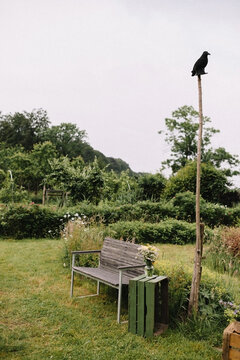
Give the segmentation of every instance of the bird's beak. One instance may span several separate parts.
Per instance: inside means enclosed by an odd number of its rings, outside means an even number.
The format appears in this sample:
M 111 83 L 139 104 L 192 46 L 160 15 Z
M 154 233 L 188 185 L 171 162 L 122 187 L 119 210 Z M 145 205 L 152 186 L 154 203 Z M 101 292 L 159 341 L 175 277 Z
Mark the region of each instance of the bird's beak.
M 209 52 L 208 55 L 211 55 Z

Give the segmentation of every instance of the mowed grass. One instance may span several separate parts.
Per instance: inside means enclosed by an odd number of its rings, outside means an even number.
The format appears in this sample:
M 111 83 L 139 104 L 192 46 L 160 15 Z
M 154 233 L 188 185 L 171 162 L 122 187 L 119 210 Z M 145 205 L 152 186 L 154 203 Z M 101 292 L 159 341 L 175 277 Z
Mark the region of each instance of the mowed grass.
M 69 296 L 70 284 L 70 269 L 64 268 L 61 258 L 63 244 L 61 240 L 24 240 L 18 241 L 0 240 L 0 359 L 43 360 L 49 359 L 74 360 L 124 360 L 142 360 L 146 359 L 153 360 L 198 360 L 220 360 L 222 355 L 207 342 L 201 341 L 191 341 L 176 330 L 168 330 L 163 336 L 147 339 L 128 333 L 127 324 L 118 325 L 116 321 L 117 293 L 109 294 L 103 293 L 98 297 L 71 300 Z M 192 262 L 194 250 L 190 245 L 178 247 L 164 245 L 161 249 L 163 258 L 171 256 L 173 262 Z M 80 293 L 86 293 L 95 289 L 85 281 Z M 79 289 L 75 292 L 79 294 Z

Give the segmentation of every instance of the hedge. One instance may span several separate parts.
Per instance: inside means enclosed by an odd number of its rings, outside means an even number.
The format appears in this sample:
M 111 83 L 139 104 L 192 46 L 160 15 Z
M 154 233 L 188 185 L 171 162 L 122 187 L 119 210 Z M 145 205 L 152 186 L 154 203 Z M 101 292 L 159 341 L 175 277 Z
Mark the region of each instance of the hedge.
M 57 213 L 47 208 L 44 208 L 37 205 L 31 205 L 27 206 L 12 206 L 8 208 L 1 209 L 0 222 L 0 236 L 8 236 L 19 239 L 24 238 L 32 238 L 59 237 L 60 233 L 64 226 L 64 218 Z
M 236 226 L 240 218 L 240 206 L 229 208 L 223 205 L 210 203 L 201 198 L 200 205 L 200 209 L 201 221 L 207 225 L 213 227 L 222 225 L 227 226 Z M 171 201 L 176 211 L 178 219 L 185 220 L 191 222 L 195 222 L 195 196 L 192 192 L 188 191 L 189 192 L 180 193 L 175 196 Z
M 116 222 L 116 230 L 121 224 L 128 223 L 128 231 L 125 229 L 126 225 L 122 225 L 127 236 L 132 236 L 133 228 L 135 223 L 140 223 L 144 229 L 147 238 L 154 239 L 158 236 L 159 232 L 163 238 L 174 238 L 169 242 L 179 243 L 192 242 L 195 237 L 190 229 L 194 229 L 195 213 L 195 197 L 193 193 L 188 192 L 178 195 L 168 203 L 164 202 L 156 203 L 148 201 L 118 206 L 103 204 L 98 205 L 88 204 L 84 202 L 75 207 L 62 209 L 53 209 L 36 205 L 21 206 L 17 205 L 6 207 L 0 209 L 0 235 L 18 238 L 33 237 L 39 238 L 44 237 L 58 237 L 66 221 L 77 214 L 85 219 L 93 219 L 97 222 L 101 222 L 105 225 L 113 229 Z M 201 202 L 201 212 L 202 222 L 211 227 L 222 225 L 230 226 L 234 226 L 239 223 L 240 215 L 240 206 L 233 208 L 229 208 L 216 204 L 210 204 L 203 200 Z M 162 224 L 166 224 L 167 229 L 160 231 Z M 136 230 L 137 234 L 141 238 L 139 225 Z M 181 235 L 176 235 L 175 228 Z
M 97 205 L 90 204 L 83 202 L 74 207 L 66 209 L 71 214 L 78 213 L 83 214 L 89 218 L 95 217 L 97 221 L 102 221 L 106 225 L 120 221 L 130 221 L 141 220 L 151 222 L 157 222 L 164 219 L 169 218 L 175 218 L 177 215 L 177 209 L 169 202 L 159 202 L 144 201 L 133 204 L 129 204 L 117 205 L 109 204 L 105 203 Z
M 83 214 L 89 218 L 95 217 L 97 221 L 101 221 L 106 225 L 121 221 L 141 221 L 154 223 L 171 218 L 179 220 L 183 220 L 189 222 L 195 222 L 195 196 L 192 192 L 179 193 L 170 201 L 154 202 L 146 201 L 138 202 L 134 204 L 126 204 L 118 206 L 107 204 L 92 205 L 94 204 L 81 203 L 73 208 L 69 208 L 68 210 L 70 214 L 78 213 Z M 235 226 L 238 222 L 240 218 L 240 206 L 233 208 L 229 208 L 222 205 L 209 203 L 202 199 L 201 200 L 201 221 L 205 223 L 205 225 L 212 227 L 223 225 L 228 226 Z
M 107 229 L 108 235 L 126 240 L 130 240 L 134 239 L 136 243 L 158 243 L 181 244 L 194 243 L 196 238 L 195 224 L 191 224 L 187 222 L 172 219 L 170 220 L 166 220 L 156 224 L 150 223 L 145 223 L 140 221 L 126 222 L 118 222 L 114 224 L 110 224 Z M 212 232 L 208 228 L 205 231 L 205 238 L 209 238 Z

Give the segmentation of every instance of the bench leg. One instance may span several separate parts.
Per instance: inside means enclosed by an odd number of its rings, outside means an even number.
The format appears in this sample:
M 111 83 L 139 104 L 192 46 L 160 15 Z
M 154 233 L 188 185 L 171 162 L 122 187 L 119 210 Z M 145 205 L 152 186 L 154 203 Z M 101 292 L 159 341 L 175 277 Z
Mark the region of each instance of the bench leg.
M 73 293 L 74 279 L 74 272 L 72 269 L 71 276 L 71 286 L 70 293 L 70 297 L 73 297 Z
M 97 295 L 99 295 L 100 291 L 100 283 L 101 282 L 97 281 Z
M 118 303 L 117 318 L 117 322 L 120 323 L 120 318 L 121 306 L 122 290 L 122 272 L 120 269 L 119 274 L 119 282 L 118 297 Z

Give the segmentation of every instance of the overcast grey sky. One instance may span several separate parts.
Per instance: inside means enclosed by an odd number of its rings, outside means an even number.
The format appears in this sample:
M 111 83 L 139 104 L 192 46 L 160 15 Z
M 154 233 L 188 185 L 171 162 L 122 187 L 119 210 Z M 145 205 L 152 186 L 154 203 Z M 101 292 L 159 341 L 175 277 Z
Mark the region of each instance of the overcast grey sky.
M 240 0 L 62 0 L 0 0 L 0 110 L 4 113 L 42 108 L 47 110 L 50 120 L 54 125 L 63 122 L 72 122 L 87 131 L 89 144 L 106 155 L 124 159 L 134 171 L 144 171 L 155 172 L 161 167 L 161 162 L 169 156 L 169 147 L 164 141 L 164 136 L 158 134 L 158 130 L 164 129 L 164 119 L 170 116 L 172 111 L 183 105 L 192 105 L 197 109 L 198 105 L 197 88 L 197 78 L 190 75 L 194 63 L 205 49 L 211 53 L 207 69 L 208 75 L 202 77 L 204 114 L 211 118 L 213 126 L 221 131 L 219 135 L 215 135 L 213 143 L 214 147 L 223 146 L 232 153 L 240 155 L 240 123 L 239 119 L 240 89 Z

